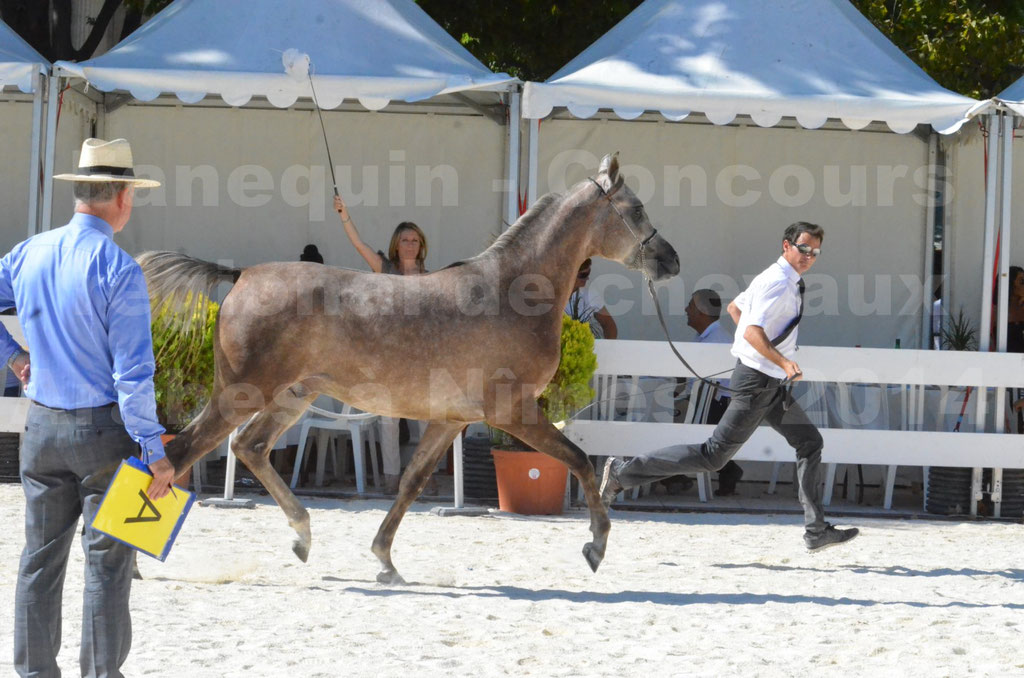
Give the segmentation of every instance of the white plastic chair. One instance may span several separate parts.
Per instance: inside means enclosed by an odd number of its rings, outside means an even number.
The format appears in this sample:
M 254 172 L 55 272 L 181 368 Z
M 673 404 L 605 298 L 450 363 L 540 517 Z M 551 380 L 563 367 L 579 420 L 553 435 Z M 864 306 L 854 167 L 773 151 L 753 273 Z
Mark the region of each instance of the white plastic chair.
M 691 384 L 691 391 L 687 410 L 684 421 L 693 424 L 706 424 L 710 411 L 711 404 L 716 394 L 716 390 L 703 381 L 693 380 Z M 701 502 L 706 502 L 714 497 L 710 472 L 702 472 L 697 474 L 698 497 Z M 716 384 L 721 382 L 715 380 Z
M 290 488 L 296 488 L 304 454 L 311 441 L 309 435 L 311 429 L 320 429 L 317 439 L 317 464 L 314 484 L 319 487 L 323 485 L 326 462 L 330 445 L 334 444 L 335 468 L 339 468 L 340 454 L 341 450 L 339 441 L 330 432 L 348 433 L 351 437 L 355 471 L 357 492 L 362 495 L 365 491 L 365 473 L 363 453 L 364 433 L 368 434 L 365 439 L 369 445 L 374 487 L 380 487 L 381 481 L 376 455 L 377 429 L 380 419 L 378 415 L 357 410 L 349 405 L 332 400 L 342 406 L 339 413 L 314 405 L 310 405 L 300 421 L 301 426 L 295 463 Z

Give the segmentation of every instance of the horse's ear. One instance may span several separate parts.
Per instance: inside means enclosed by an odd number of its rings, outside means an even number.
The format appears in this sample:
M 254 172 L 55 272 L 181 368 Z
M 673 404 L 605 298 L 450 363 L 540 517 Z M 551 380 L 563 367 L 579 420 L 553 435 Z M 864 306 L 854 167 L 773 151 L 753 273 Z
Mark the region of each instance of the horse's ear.
M 618 155 L 618 151 L 604 156 L 599 167 L 599 174 L 606 174 L 608 177 L 611 184 L 614 185 L 618 179 L 619 172 Z
M 611 191 L 622 179 L 619 173 L 618 152 L 606 155 L 602 160 L 599 167 L 599 178 L 602 174 L 607 178 L 602 182 L 603 188 L 607 191 Z

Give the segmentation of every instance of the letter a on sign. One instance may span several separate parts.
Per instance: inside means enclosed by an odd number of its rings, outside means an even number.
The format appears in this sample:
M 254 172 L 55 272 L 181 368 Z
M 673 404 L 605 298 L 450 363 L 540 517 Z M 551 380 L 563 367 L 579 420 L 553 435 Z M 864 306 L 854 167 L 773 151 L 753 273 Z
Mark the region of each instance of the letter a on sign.
M 176 487 L 173 492 L 157 500 L 151 499 L 146 492 L 153 480 L 147 466 L 135 458 L 123 461 L 110 484 L 92 523 L 92 528 L 104 533 L 136 549 L 161 560 L 165 559 L 194 500 L 193 493 Z
M 138 514 L 134 517 L 127 517 L 123 520 L 125 524 L 146 522 L 159 522 L 161 518 L 161 514 L 154 504 L 150 500 L 145 491 L 140 489 L 138 494 L 142 501 Z M 147 508 L 152 515 L 144 516 Z

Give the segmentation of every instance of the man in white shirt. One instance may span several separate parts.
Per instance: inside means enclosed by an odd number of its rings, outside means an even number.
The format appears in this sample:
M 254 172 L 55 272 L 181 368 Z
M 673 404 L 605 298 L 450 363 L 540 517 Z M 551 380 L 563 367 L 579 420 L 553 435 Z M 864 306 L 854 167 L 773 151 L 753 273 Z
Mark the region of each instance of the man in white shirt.
M 805 546 L 812 551 L 845 542 L 858 535 L 857 528 L 837 529 L 825 521 L 820 484 L 821 435 L 802 409 L 789 395 L 787 384 L 803 377 L 799 365 L 792 359 L 797 349 L 797 326 L 802 315 L 803 283 L 801 277 L 815 262 L 820 253 L 824 232 L 820 226 L 798 221 L 788 227 L 784 234 L 781 257 L 753 280 L 749 287 L 730 304 L 728 310 L 737 327 L 731 353 L 739 359 L 731 379 L 732 398 L 724 415 L 710 438 L 703 443 L 671 446 L 624 461 L 612 457 L 607 461 L 601 487 L 602 498 L 607 505 L 623 489 L 682 473 L 710 472 L 721 469 L 749 438 L 763 420 L 783 436 L 796 451 L 799 498 L 805 513 Z

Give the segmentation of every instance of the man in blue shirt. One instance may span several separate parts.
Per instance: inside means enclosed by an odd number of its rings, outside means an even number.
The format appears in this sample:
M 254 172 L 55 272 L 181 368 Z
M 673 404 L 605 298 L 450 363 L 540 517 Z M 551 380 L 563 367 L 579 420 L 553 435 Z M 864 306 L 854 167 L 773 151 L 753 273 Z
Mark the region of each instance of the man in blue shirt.
M 26 497 L 25 547 L 21 558 L 15 604 L 14 663 L 20 676 L 59 676 L 56 655 L 61 645 L 61 595 L 69 551 L 81 516 L 86 522 L 82 537 L 86 568 L 80 660 L 82 675 L 119 676 L 131 644 L 129 601 L 134 551 L 89 527 L 112 476 L 121 461 L 140 452 L 155 477 L 147 494 L 156 500 L 168 493 L 175 469 L 163 452 L 153 390 L 154 363 L 147 289 L 140 267 L 111 238 L 130 220 L 135 187 L 158 187 L 158 182 L 135 178 L 129 142 L 88 139 L 83 144 L 78 173 L 59 175 L 55 179 L 74 181 L 75 213 L 69 224 L 37 235 L 21 243 L 0 260 L 0 309 L 15 306 L 31 355 L 22 349 L 0 324 L 0 357 L 25 384 L 25 395 L 32 400 L 20 449 L 21 480 Z

